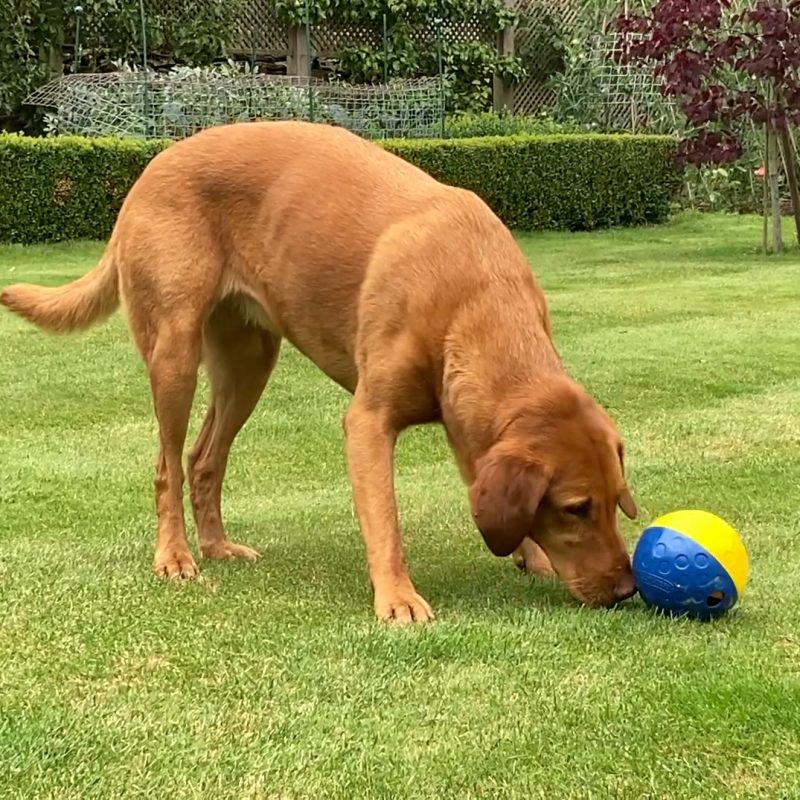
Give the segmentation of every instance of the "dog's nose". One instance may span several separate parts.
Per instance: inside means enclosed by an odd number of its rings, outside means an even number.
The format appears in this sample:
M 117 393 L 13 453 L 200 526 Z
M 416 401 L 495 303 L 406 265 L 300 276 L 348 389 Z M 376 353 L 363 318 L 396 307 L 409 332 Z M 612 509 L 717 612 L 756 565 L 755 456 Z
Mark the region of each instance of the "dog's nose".
M 633 574 L 630 569 L 626 569 L 617 580 L 614 591 L 616 601 L 620 602 L 629 598 L 636 594 L 637 588 Z

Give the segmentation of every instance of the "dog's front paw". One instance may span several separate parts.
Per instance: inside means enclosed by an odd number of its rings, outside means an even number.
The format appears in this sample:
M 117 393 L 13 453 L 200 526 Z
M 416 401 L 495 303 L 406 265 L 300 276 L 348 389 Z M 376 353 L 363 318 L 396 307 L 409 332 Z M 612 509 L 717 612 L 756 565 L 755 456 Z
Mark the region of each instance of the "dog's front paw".
M 426 622 L 434 620 L 434 616 L 431 605 L 411 587 L 410 588 L 376 592 L 375 599 L 375 613 L 379 620 L 398 624 L 406 624 L 414 622 Z
M 156 553 L 153 566 L 154 572 L 160 577 L 165 577 L 171 579 L 187 579 L 194 578 L 199 571 L 193 557 L 188 549 L 170 548 Z
M 521 570 L 529 574 L 534 574 L 545 578 L 555 577 L 556 573 L 549 559 L 540 546 L 531 540 L 526 538 L 517 550 L 514 551 L 513 558 L 515 565 Z
M 243 558 L 252 561 L 257 560 L 260 556 L 259 552 L 249 547 L 233 543 L 226 539 L 225 539 L 201 546 L 201 550 L 203 558 L 220 560 L 234 558 Z

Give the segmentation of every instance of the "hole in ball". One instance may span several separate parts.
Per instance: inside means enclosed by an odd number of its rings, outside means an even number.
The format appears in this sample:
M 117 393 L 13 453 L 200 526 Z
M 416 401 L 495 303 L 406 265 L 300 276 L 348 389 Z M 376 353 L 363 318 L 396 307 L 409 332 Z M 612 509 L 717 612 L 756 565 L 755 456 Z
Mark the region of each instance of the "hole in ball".
M 714 607 L 718 605 L 723 601 L 724 597 L 724 593 L 720 591 L 717 591 L 710 594 L 707 599 L 707 605 L 710 607 Z

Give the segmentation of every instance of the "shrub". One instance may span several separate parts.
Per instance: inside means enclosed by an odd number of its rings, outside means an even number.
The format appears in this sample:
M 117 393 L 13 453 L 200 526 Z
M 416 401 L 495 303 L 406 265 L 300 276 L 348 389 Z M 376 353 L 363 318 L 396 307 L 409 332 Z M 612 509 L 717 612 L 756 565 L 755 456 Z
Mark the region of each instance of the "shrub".
M 561 135 L 494 137 L 438 141 L 397 141 L 385 143 L 388 148 L 442 181 L 473 190 L 485 200 L 508 226 L 522 230 L 551 229 L 587 230 L 600 227 L 660 222 L 667 218 L 671 204 L 680 186 L 680 174 L 675 164 L 676 141 L 673 137 L 599 134 L 565 134 Z
M 482 111 L 491 106 L 493 74 L 498 73 L 509 83 L 517 83 L 525 75 L 521 60 L 515 55 L 500 55 L 495 42 L 496 34 L 517 22 L 518 14 L 503 0 L 336 0 L 273 0 L 278 19 L 289 24 L 302 25 L 307 11 L 312 25 L 347 22 L 362 32 L 355 43 L 342 47 L 336 71 L 339 77 L 356 84 L 382 81 L 388 78 L 416 78 L 439 75 L 439 43 L 447 109 L 454 111 Z M 469 35 L 463 40 L 449 32 L 452 24 L 471 22 Z M 386 26 L 385 42 L 382 29 L 384 14 Z
M 391 140 L 383 146 L 447 183 L 468 188 L 480 195 L 509 226 L 524 230 L 543 228 L 583 229 L 661 221 L 666 218 L 680 181 L 674 162 L 675 141 L 667 137 L 577 134 L 437 140 Z M 167 144 L 163 141 L 151 141 L 71 137 L 31 138 L 0 133 L 0 241 L 26 243 L 107 237 L 127 191 L 151 158 Z

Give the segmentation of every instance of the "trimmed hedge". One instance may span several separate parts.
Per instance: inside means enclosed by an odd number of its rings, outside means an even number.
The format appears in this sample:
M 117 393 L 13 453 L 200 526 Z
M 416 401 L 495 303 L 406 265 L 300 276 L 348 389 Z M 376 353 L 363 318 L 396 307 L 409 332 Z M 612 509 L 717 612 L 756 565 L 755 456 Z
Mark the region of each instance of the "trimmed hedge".
M 479 194 L 510 227 L 522 230 L 553 228 L 576 230 L 664 221 L 679 187 L 680 177 L 674 159 L 676 141 L 670 137 L 622 135 L 566 134 L 541 136 L 484 137 L 471 139 L 388 141 L 383 146 L 447 183 L 468 188 Z M 166 146 L 167 142 L 74 137 L 34 138 L 0 133 L 0 241 L 24 243 L 107 238 L 126 193 L 151 158 Z
M 127 192 L 151 159 L 166 146 L 166 142 L 70 136 L 42 138 L 0 133 L 0 242 L 32 243 L 84 239 L 104 239 L 108 237 Z
M 385 143 L 388 148 L 444 182 L 470 189 L 479 194 L 510 228 L 522 230 L 551 229 L 580 230 L 661 222 L 667 218 L 680 186 L 680 174 L 675 162 L 677 140 L 667 136 L 582 134 L 556 134 L 552 135 L 525 135 L 438 141 L 395 141 Z

